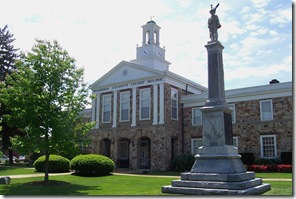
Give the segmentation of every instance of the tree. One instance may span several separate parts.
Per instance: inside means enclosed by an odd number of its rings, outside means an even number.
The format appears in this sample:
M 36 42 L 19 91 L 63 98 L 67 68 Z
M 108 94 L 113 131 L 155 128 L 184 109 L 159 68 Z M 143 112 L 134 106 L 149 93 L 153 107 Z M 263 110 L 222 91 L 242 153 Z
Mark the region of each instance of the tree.
M 12 111 L 10 115 L 6 115 L 5 119 L 12 125 L 19 127 L 26 134 L 23 136 L 16 136 L 13 140 L 13 144 L 24 151 L 31 152 L 43 152 L 46 158 L 45 163 L 45 173 L 44 182 L 48 183 L 48 165 L 49 155 L 55 153 L 57 154 L 62 151 L 78 148 L 78 144 L 83 140 L 85 135 L 94 124 L 83 122 L 82 116 L 78 114 L 85 108 L 88 103 L 88 98 L 87 86 L 83 81 L 83 68 L 78 69 L 75 65 L 75 60 L 69 56 L 67 52 L 61 48 L 57 41 L 52 41 L 36 40 L 37 44 L 33 46 L 32 52 L 26 53 L 21 53 L 20 58 L 16 63 L 17 71 L 13 72 L 7 79 L 10 85 L 7 89 L 3 89 L 2 96 L 6 101 Z
M 8 26 L 6 25 L 2 30 L 0 27 L 0 82 L 5 82 L 5 80 L 6 76 L 11 74 L 14 69 L 15 71 L 15 60 L 17 59 L 18 55 L 17 53 L 18 49 L 14 48 L 13 44 L 12 44 L 15 39 L 12 37 L 15 36 L 8 31 Z M 12 165 L 13 161 L 13 152 L 11 147 L 12 145 L 10 139 L 13 136 L 18 133 L 15 128 L 11 127 L 4 121 L 2 121 L 3 115 L 8 114 L 10 110 L 9 110 L 5 104 L 0 101 L 0 130 L 2 141 L 2 150 L 4 153 L 7 149 L 9 152 L 9 161 Z

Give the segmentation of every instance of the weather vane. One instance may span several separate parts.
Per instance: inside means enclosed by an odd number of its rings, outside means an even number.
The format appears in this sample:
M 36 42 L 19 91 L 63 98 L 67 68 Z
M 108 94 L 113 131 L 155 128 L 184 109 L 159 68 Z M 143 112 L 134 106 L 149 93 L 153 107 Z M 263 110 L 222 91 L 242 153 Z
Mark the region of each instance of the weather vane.
M 150 16 L 150 20 L 152 21 L 154 17 L 155 16 Z

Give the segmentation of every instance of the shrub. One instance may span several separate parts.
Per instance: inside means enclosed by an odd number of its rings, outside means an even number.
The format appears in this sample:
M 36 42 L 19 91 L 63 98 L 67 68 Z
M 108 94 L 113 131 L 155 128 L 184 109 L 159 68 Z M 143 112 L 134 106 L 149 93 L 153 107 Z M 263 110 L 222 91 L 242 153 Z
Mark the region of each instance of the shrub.
M 255 164 L 263 165 L 263 164 L 265 165 L 276 164 L 280 163 L 280 160 L 276 158 L 270 158 L 272 159 L 264 158 L 258 158 L 260 159 L 256 159 Z
M 172 170 L 180 172 L 186 171 L 190 171 L 195 161 L 195 157 L 193 155 L 189 154 L 182 154 L 184 155 L 180 155 L 173 159 L 171 163 Z
M 49 157 L 48 168 L 49 172 L 53 173 L 64 172 L 68 172 L 70 169 L 70 160 L 68 160 L 68 159 L 58 155 L 50 155 Z M 40 172 L 44 172 L 45 170 L 45 155 L 44 155 L 35 160 L 35 161 L 33 165 L 34 166 L 36 171 Z
M 82 154 L 76 156 L 72 159 L 70 164 L 71 170 L 75 170 L 75 174 L 79 175 L 88 176 L 103 176 L 108 175 L 112 172 L 113 172 L 115 164 L 114 163 L 111 159 L 105 156 L 96 154 Z

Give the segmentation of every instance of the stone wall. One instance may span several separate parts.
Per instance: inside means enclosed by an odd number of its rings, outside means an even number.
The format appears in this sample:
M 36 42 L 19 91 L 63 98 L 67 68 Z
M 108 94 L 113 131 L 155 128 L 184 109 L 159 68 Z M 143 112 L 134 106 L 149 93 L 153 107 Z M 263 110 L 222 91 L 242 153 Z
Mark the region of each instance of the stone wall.
M 293 137 L 293 120 L 292 122 L 293 114 L 293 102 L 292 95 L 288 97 L 281 97 L 272 99 L 273 107 L 273 120 L 269 121 L 260 121 L 260 100 L 255 100 L 239 102 L 235 102 L 236 114 L 236 121 L 233 125 L 233 136 L 238 136 L 238 153 L 254 153 L 255 158 L 260 158 L 260 135 L 276 135 L 277 145 L 277 157 L 280 158 L 281 152 L 292 152 L 293 147 L 292 143 Z M 202 126 L 194 127 L 192 125 L 192 107 L 188 108 L 185 108 L 184 112 L 185 130 L 185 150 L 187 153 L 191 153 L 191 138 L 202 138 Z

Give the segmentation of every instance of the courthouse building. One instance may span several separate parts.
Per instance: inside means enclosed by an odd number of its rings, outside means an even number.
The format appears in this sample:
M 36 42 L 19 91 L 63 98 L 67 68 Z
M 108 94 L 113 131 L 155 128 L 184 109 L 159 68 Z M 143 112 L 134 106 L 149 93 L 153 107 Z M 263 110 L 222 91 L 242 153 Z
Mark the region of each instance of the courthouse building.
M 117 168 L 163 170 L 169 169 L 170 163 L 173 158 L 181 154 L 196 154 L 198 147 L 202 145 L 202 134 L 201 130 L 202 120 L 200 109 L 204 104 L 207 98 L 207 88 L 169 71 L 170 62 L 165 59 L 165 49 L 160 46 L 160 27 L 152 20 L 143 25 L 142 45 L 136 48 L 136 59 L 129 61 L 122 61 L 90 86 L 92 93 L 95 97 L 92 102 L 92 108 L 84 111 L 85 118 L 95 122 L 95 126 L 89 133 L 91 143 L 85 152 L 101 154 L 108 156 L 115 162 Z M 265 157 L 270 158 L 280 158 L 283 153 L 291 154 L 292 150 L 292 82 L 278 83 L 255 87 L 237 89 L 226 91 L 226 100 L 233 109 L 233 127 L 234 143 L 238 148 L 239 153 L 253 153 L 255 158 Z

